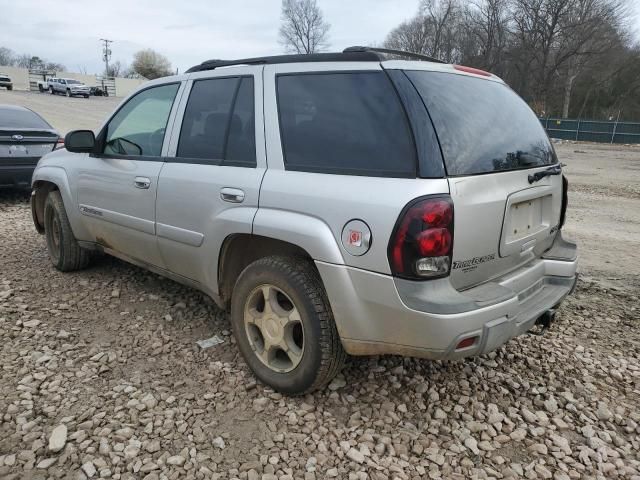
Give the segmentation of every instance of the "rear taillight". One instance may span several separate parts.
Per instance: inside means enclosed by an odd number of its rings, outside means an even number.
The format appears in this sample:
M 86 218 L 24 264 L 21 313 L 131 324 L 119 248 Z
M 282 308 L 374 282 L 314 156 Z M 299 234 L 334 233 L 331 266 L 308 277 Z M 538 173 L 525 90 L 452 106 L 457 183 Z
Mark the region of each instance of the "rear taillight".
M 445 276 L 449 274 L 453 244 L 453 204 L 450 198 L 438 196 L 419 199 L 409 204 L 402 212 L 397 222 L 389 243 L 388 252 L 392 275 L 410 279 L 426 279 Z
M 562 228 L 565 222 L 567 206 L 568 206 L 568 180 L 563 174 L 562 179 L 562 189 L 563 187 L 562 195 L 562 199 L 560 219 L 558 229 Z
M 53 148 L 53 150 L 58 150 L 56 149 L 64 148 L 64 137 L 63 139 L 62 137 L 58 139 Z

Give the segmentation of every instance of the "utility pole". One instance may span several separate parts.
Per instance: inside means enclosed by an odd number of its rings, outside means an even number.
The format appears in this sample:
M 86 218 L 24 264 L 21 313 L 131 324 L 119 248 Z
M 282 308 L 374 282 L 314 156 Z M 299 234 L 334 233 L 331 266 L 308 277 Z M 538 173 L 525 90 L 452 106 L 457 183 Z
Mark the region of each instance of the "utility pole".
M 114 40 L 104 39 L 100 39 L 101 42 L 104 42 L 103 49 L 103 59 L 105 63 L 105 76 L 109 76 L 109 60 L 111 56 L 111 49 L 109 48 L 109 44 L 114 42 L 112 41 Z

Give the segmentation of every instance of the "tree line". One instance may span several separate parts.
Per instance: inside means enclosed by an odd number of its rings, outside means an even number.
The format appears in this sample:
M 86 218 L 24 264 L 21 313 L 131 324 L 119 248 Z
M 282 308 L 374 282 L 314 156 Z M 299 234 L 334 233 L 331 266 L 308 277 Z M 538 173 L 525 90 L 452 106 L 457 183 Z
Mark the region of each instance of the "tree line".
M 105 72 L 107 76 L 130 78 L 137 78 L 142 77 L 148 79 L 152 79 L 173 74 L 172 66 L 167 57 L 151 49 L 145 49 L 137 52 L 133 55 L 133 59 L 130 67 L 118 60 L 109 64 L 108 68 Z M 6 47 L 0 47 L 0 66 L 12 66 L 22 68 L 52 72 L 59 72 L 66 71 L 66 67 L 60 63 L 47 60 L 35 55 L 27 54 L 16 54 L 10 49 Z M 86 73 L 86 69 L 80 67 L 81 73 Z
M 382 42 L 383 47 L 424 54 L 446 62 L 466 65 L 489 71 L 501 77 L 524 98 L 538 115 L 583 118 L 629 119 L 640 120 L 640 45 L 633 42 L 627 23 L 630 16 L 628 0 L 421 0 L 416 14 L 393 29 Z M 329 24 L 324 20 L 316 0 L 283 0 L 280 40 L 287 50 L 298 53 L 311 53 L 322 51 L 328 42 Z
M 633 43 L 626 22 L 629 17 L 628 4 L 622 0 L 475 0 L 471 2 L 456 0 L 422 0 L 417 14 L 391 31 L 383 42 L 386 47 L 422 53 L 448 62 L 467 65 L 487 70 L 501 77 L 525 99 L 537 114 L 543 116 L 640 119 L 640 46 Z

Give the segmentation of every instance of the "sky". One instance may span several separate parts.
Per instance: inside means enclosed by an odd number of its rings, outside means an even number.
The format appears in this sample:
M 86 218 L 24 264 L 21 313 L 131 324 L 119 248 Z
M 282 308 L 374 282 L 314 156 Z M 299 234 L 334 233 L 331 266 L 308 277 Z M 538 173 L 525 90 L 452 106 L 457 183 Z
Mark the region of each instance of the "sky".
M 0 45 L 10 48 L 17 54 L 29 53 L 65 65 L 68 70 L 77 72 L 100 73 L 104 70 L 100 38 L 113 39 L 111 61 L 117 60 L 129 65 L 136 50 L 151 48 L 167 56 L 173 67 L 181 71 L 210 58 L 242 58 L 283 53 L 283 48 L 278 42 L 278 30 L 280 23 L 280 0 L 102 0 L 63 0 L 52 2 L 48 0 L 0 0 Z M 317 0 L 331 28 L 329 34 L 330 50 L 338 51 L 348 46 L 381 43 L 390 30 L 416 13 L 419 0 Z

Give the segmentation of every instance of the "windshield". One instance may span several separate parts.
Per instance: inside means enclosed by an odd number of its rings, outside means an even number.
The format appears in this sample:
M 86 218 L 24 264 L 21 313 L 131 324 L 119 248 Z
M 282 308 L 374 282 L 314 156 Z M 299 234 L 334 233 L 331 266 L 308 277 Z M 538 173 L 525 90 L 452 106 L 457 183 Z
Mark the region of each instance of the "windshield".
M 542 126 L 534 113 L 514 91 L 502 83 L 463 75 L 441 72 L 407 71 L 407 75 L 413 83 L 426 105 L 436 130 L 446 165 L 448 175 L 468 175 L 537 167 L 557 163 L 553 148 Z
M 69 84 L 79 84 L 82 83 L 76 80 L 66 80 L 66 83 Z

